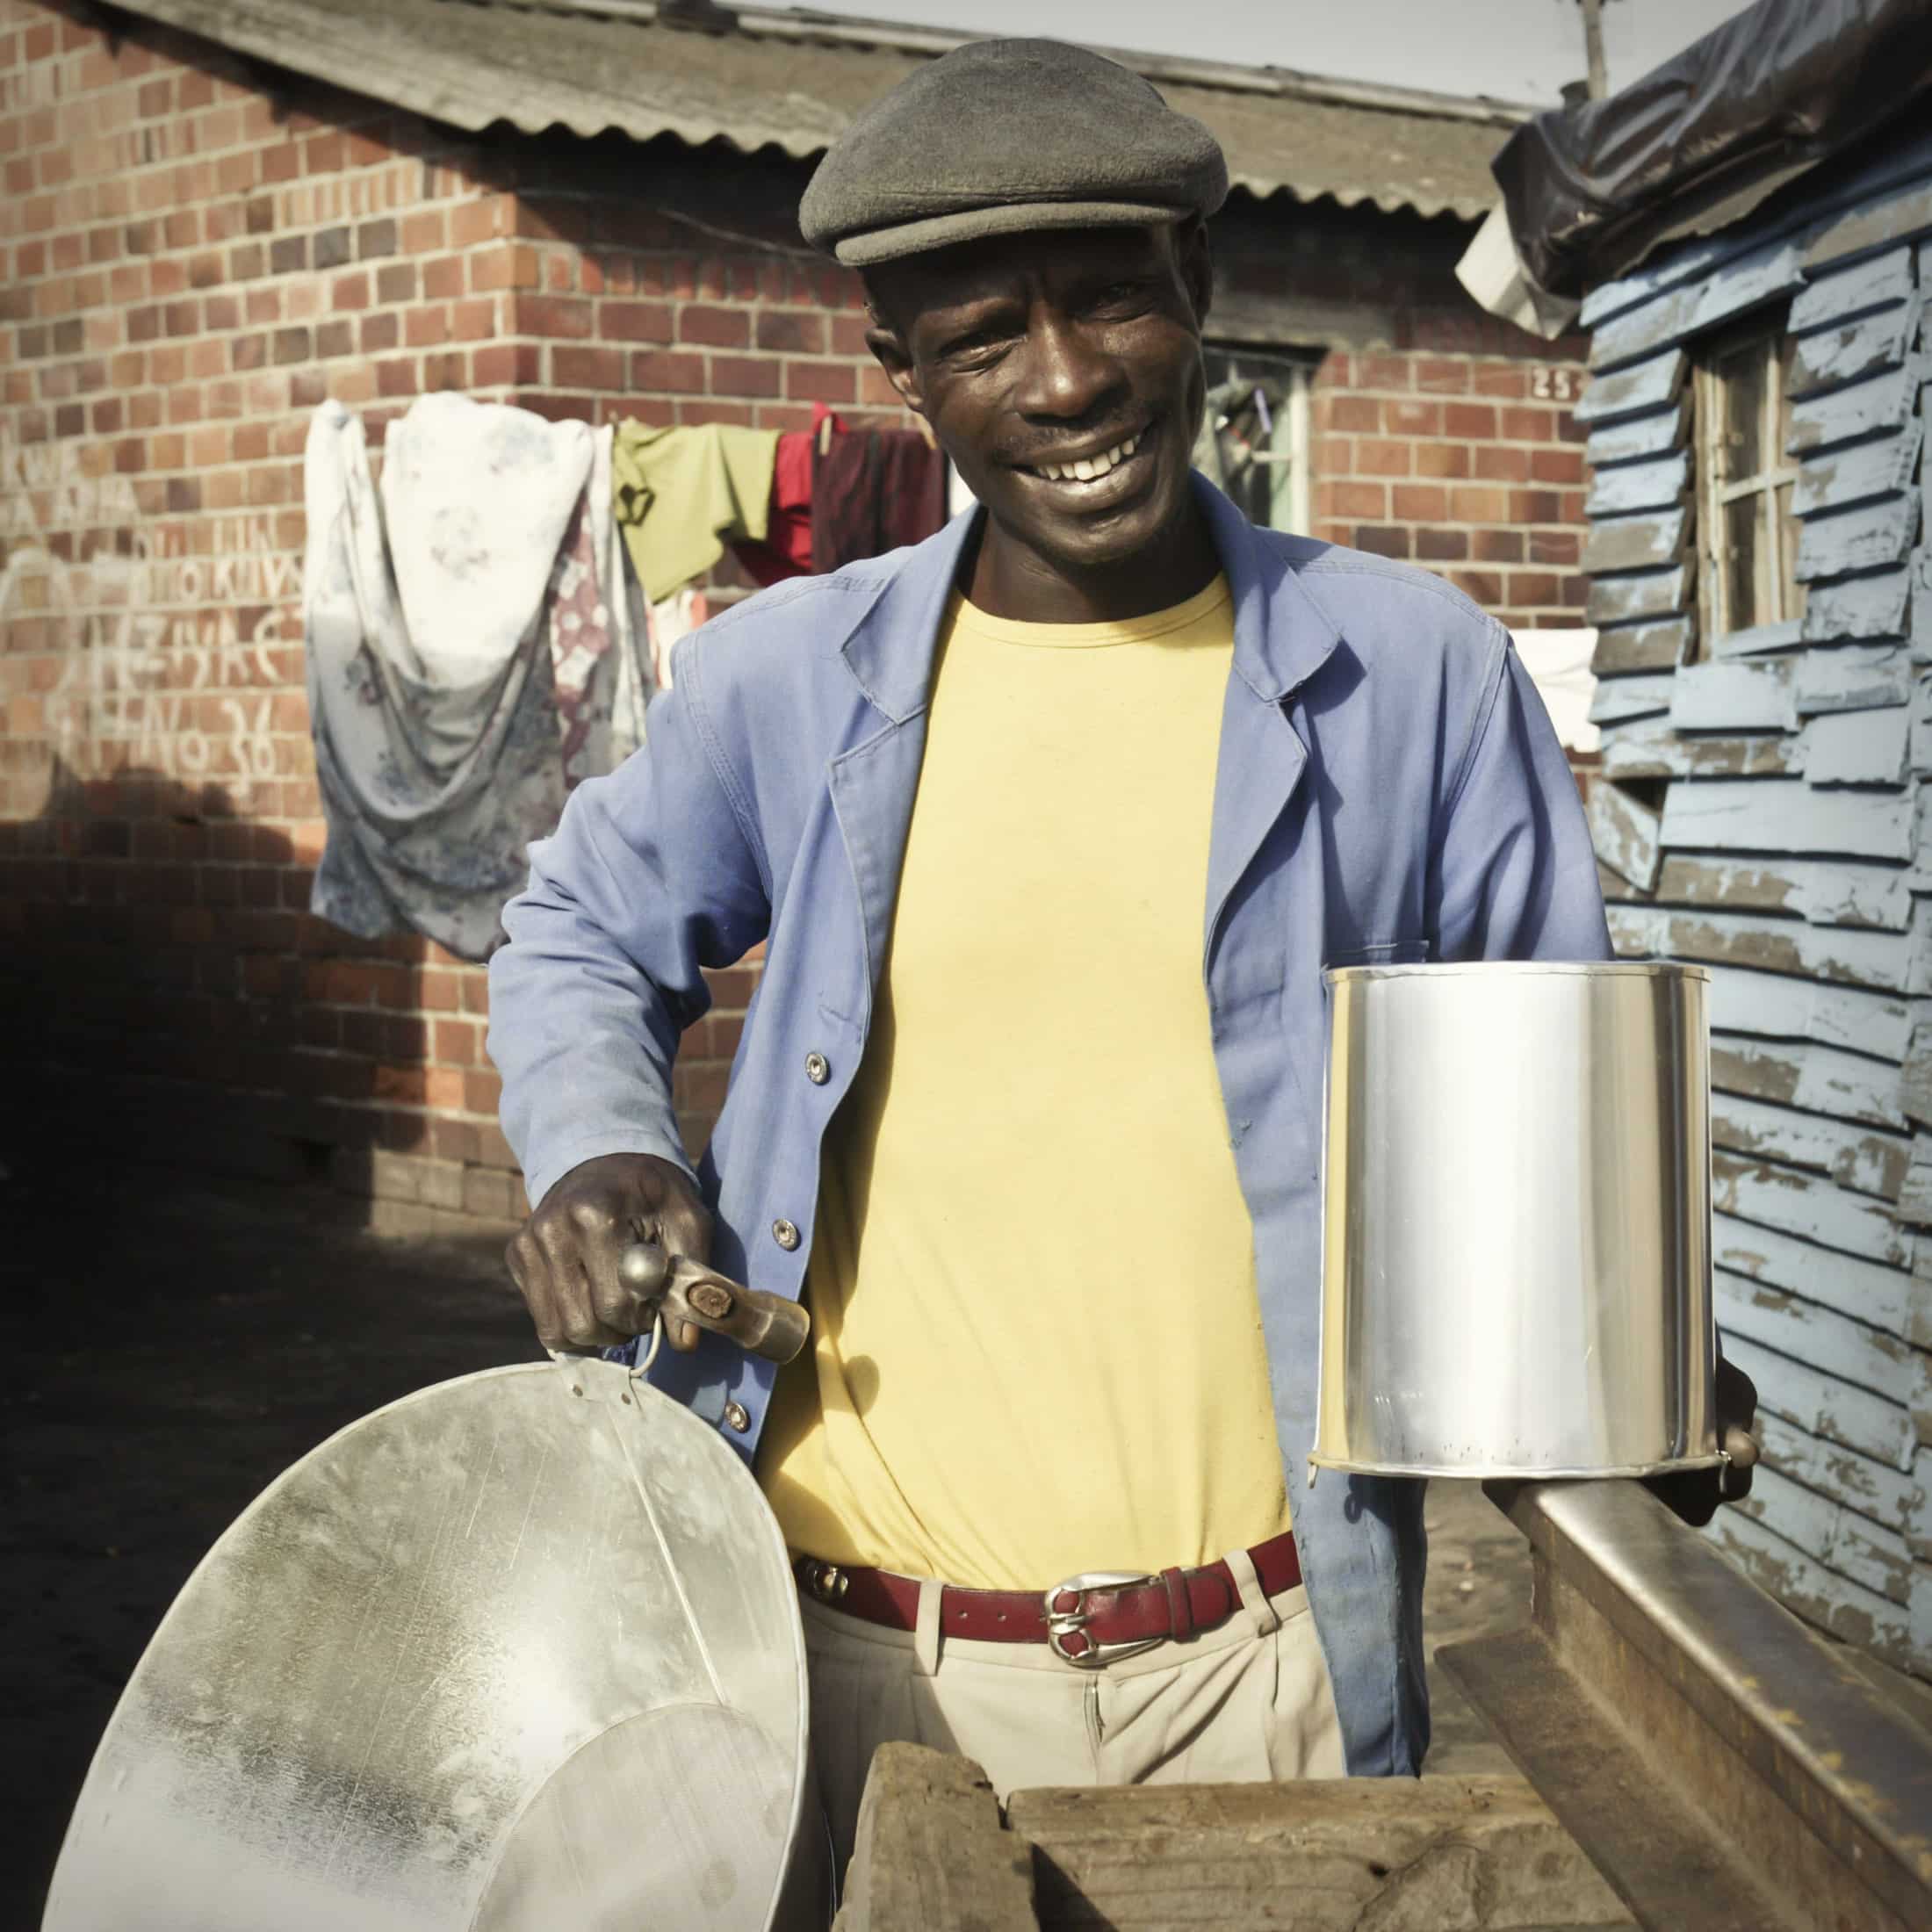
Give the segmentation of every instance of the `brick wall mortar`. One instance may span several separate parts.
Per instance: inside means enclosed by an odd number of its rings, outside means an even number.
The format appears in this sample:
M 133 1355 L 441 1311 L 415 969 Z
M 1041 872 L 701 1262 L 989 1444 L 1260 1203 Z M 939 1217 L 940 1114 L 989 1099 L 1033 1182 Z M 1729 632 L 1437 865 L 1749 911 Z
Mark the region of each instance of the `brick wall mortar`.
M 1581 625 L 1588 584 L 1578 567 L 1584 521 L 1583 436 L 1569 407 L 1581 385 L 1568 344 L 1546 351 L 1548 359 L 1412 350 L 1329 356 L 1316 372 L 1311 405 L 1316 535 L 1435 569 L 1513 629 Z

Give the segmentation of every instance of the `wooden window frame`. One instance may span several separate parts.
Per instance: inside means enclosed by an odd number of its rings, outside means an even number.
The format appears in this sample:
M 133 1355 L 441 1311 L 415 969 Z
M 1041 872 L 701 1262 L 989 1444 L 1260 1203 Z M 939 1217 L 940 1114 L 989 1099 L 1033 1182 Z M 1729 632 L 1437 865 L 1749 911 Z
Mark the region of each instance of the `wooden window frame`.
M 1693 374 L 1698 630 L 1698 657 L 1708 656 L 1714 642 L 1740 630 L 1795 619 L 1803 611 L 1803 588 L 1795 579 L 1797 538 L 1778 511 L 1780 492 L 1798 480 L 1799 464 L 1785 451 L 1789 338 L 1784 310 L 1760 317 L 1698 344 Z M 1761 467 L 1741 479 L 1727 474 L 1728 450 L 1720 439 L 1727 378 L 1721 368 L 1754 346 L 1766 350 L 1760 433 Z M 1738 624 L 1729 606 L 1727 512 L 1733 503 L 1754 495 L 1760 500 L 1761 567 L 1768 569 L 1769 608 L 1756 612 L 1752 626 Z

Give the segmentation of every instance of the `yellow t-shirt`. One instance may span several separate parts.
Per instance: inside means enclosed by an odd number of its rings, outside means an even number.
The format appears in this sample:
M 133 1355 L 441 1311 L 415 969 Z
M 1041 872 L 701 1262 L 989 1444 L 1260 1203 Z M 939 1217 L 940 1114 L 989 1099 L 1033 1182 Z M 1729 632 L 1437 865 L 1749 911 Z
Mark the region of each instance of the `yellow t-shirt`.
M 817 1557 L 987 1588 L 1042 1588 L 1078 1569 L 1200 1563 L 1287 1529 L 1287 1508 L 1259 1322 L 1250 1217 L 1240 1189 L 1215 1063 L 1203 977 L 1208 861 L 1219 732 L 1234 643 L 1229 590 L 1222 579 L 1185 604 L 1121 624 L 1039 625 L 998 620 L 955 598 L 942 642 L 890 944 L 861 1068 L 826 1137 L 807 1294 L 815 1324 L 811 1349 L 782 1375 L 759 1456 L 760 1476 L 790 1546 Z

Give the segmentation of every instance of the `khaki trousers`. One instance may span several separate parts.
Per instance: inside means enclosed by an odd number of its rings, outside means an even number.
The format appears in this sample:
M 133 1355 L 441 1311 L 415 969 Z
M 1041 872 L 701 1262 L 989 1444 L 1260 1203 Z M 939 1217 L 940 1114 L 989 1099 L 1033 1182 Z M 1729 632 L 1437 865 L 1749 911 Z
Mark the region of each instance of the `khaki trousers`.
M 1339 1725 L 1303 1587 L 1263 1597 L 1245 1551 L 1229 1556 L 1244 1604 L 1224 1626 L 1092 1671 L 1056 1658 L 1045 1644 L 1001 1644 L 938 1636 L 938 1584 L 923 1585 L 919 1633 L 894 1632 L 801 1597 L 810 1683 L 814 1766 L 840 1871 L 852 1852 L 860 1799 L 873 1753 L 883 1741 L 913 1741 L 977 1759 L 1002 1800 L 1015 1789 L 1165 1782 L 1229 1783 L 1344 1776 Z

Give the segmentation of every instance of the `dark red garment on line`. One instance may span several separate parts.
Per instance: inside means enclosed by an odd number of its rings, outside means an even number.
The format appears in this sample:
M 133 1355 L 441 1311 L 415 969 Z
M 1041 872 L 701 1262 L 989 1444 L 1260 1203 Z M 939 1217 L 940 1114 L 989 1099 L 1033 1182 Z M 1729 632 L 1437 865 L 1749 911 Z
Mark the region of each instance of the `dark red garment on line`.
M 808 572 L 824 573 L 931 536 L 946 522 L 944 461 L 941 452 L 912 430 L 845 432 L 835 428 L 820 454 L 818 431 L 785 433 L 778 440 L 768 537 L 762 543 L 739 541 L 732 545 L 741 564 L 762 588 Z
M 833 437 L 824 453 L 812 447 L 811 567 L 820 573 L 925 539 L 946 522 L 944 458 L 916 431 L 859 431 Z

